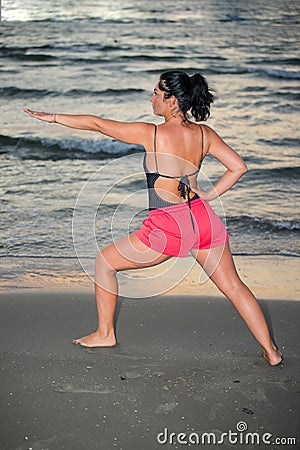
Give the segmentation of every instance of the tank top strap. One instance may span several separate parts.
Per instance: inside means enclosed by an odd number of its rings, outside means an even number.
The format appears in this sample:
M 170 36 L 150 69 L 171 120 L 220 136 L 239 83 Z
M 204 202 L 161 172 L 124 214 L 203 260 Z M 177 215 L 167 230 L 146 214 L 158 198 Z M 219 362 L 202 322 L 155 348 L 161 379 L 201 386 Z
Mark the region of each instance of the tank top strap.
M 153 125 L 155 126 L 154 133 L 154 153 L 155 163 L 156 171 L 158 174 L 158 170 L 157 153 L 156 145 L 157 129 L 157 125 Z
M 204 135 L 203 130 L 201 125 L 199 125 L 200 127 L 202 139 L 201 140 L 201 157 L 199 166 L 199 170 L 200 170 L 204 157 Z

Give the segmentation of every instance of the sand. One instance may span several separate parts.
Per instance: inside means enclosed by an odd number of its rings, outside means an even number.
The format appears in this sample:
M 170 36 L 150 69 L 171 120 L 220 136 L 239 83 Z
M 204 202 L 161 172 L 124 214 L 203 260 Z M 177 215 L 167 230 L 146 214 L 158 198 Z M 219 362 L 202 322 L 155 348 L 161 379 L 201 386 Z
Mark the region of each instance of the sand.
M 216 448 L 221 446 L 239 448 L 259 448 L 273 449 L 299 448 L 299 301 L 277 300 L 260 301 L 278 345 L 284 352 L 285 360 L 281 367 L 272 367 L 263 359 L 258 345 L 228 301 L 220 297 L 171 295 L 140 299 L 121 298 L 119 302 L 117 326 L 118 345 L 112 349 L 84 349 L 71 343 L 72 339 L 91 331 L 96 323 L 93 291 L 51 291 L 27 289 L 1 293 L 0 310 L 1 360 L 0 405 L 0 450 L 62 450 L 108 450 L 112 449 L 135 450 L 152 450 L 162 448 Z M 288 437 L 297 439 L 297 445 L 286 445 Z M 231 431 L 222 444 L 221 434 Z M 269 444 L 281 437 L 281 445 Z

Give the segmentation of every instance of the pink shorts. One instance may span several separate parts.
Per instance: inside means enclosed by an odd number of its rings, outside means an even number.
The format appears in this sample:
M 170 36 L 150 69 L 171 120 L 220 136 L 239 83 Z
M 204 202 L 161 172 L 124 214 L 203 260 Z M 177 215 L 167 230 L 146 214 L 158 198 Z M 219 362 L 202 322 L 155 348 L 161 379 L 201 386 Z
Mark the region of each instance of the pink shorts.
M 197 250 L 208 249 L 222 245 L 228 242 L 228 235 L 225 227 L 223 223 L 207 202 L 198 198 L 191 201 L 191 208 L 190 210 L 187 203 L 178 204 L 162 208 L 149 211 L 149 217 L 143 221 L 143 227 L 136 232 L 137 237 L 147 246 L 160 253 L 172 256 L 186 257 L 191 250 Z

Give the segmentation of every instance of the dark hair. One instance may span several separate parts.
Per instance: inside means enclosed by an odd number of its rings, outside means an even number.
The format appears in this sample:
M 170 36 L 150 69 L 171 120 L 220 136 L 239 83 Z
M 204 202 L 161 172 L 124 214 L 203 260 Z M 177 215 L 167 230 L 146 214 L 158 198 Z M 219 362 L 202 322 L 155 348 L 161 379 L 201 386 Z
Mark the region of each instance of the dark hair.
M 185 122 L 187 119 L 187 114 L 190 113 L 194 117 L 196 121 L 203 121 L 208 119 L 210 115 L 210 106 L 213 102 L 215 98 L 205 78 L 198 72 L 191 76 L 182 71 L 168 71 L 161 74 L 158 85 L 160 90 L 164 91 L 164 97 L 167 99 L 174 95 L 177 99 L 179 108 L 184 117 Z

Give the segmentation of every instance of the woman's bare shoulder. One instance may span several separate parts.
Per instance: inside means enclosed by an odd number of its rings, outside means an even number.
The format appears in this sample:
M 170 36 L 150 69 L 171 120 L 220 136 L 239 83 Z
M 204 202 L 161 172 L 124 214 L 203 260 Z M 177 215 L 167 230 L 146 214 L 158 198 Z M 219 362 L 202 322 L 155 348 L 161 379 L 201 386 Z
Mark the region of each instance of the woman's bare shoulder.
M 212 127 L 208 125 L 203 123 L 199 123 L 198 125 L 201 129 L 202 127 L 203 132 L 208 135 L 212 135 L 216 134 L 216 132 Z

